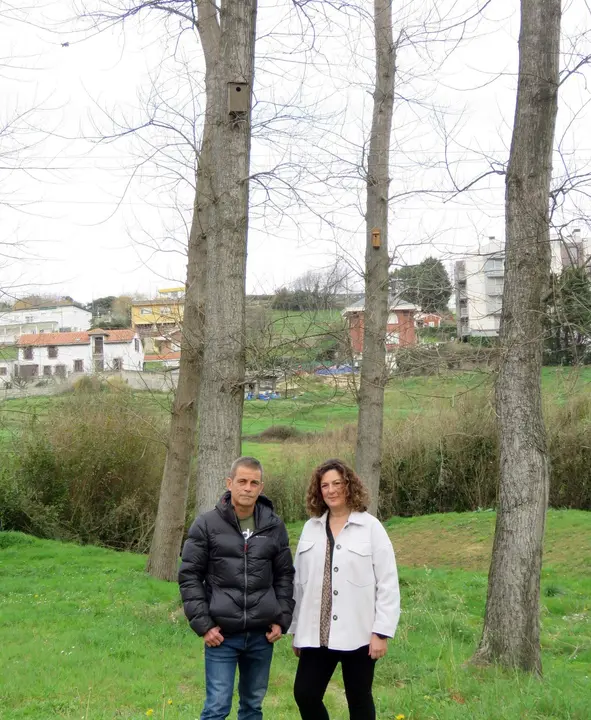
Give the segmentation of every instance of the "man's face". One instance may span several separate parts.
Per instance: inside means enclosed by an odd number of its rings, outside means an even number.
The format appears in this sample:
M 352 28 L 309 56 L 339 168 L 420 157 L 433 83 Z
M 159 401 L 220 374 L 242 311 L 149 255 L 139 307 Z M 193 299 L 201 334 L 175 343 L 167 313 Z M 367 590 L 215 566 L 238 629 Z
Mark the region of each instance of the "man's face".
M 227 487 L 231 494 L 231 498 L 233 506 L 243 511 L 253 511 L 257 500 L 263 489 L 263 484 L 260 470 L 251 468 L 244 466 L 238 466 L 234 478 L 227 478 Z

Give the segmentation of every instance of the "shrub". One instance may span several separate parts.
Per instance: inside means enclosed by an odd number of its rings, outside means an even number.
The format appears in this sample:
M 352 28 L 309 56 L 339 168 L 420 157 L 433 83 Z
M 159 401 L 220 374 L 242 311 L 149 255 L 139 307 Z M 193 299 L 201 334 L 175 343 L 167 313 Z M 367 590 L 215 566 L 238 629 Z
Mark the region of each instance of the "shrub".
M 552 463 L 551 467 L 550 500 L 550 507 L 574 508 L 584 510 L 591 510 L 591 449 L 589 440 L 591 436 L 591 399 L 587 394 L 571 398 L 566 404 L 554 408 L 546 413 L 548 420 L 548 446 Z
M 436 413 L 416 416 L 387 426 L 384 439 L 379 509 L 381 516 L 400 515 L 412 515 L 473 509 L 494 505 L 498 477 L 497 460 L 497 445 L 493 411 L 488 397 L 484 392 L 474 392 L 460 399 L 453 407 L 441 406 Z
M 396 354 L 396 375 L 435 375 L 454 370 L 473 370 L 481 368 L 490 369 L 496 367 L 498 360 L 498 348 L 494 347 L 477 346 L 467 343 L 456 343 L 449 342 L 440 344 L 424 344 L 401 349 Z
M 62 397 L 51 405 L 46 416 L 31 423 L 21 435 L 16 454 L 16 468 L 0 485 L 0 499 L 9 498 L 8 510 L 0 514 L 3 529 L 20 530 L 44 537 L 73 540 L 141 551 L 147 549 L 157 506 L 159 489 L 165 457 L 165 435 L 162 421 L 144 407 L 136 395 L 105 387 L 100 392 L 83 385 L 72 394 Z
M 290 425 L 274 425 L 255 435 L 250 436 L 243 438 L 251 441 L 264 442 L 284 442 L 288 441 L 301 440 L 307 437 L 307 434 Z
M 385 422 L 379 505 L 379 516 L 401 515 L 405 516 L 454 511 L 459 512 L 493 507 L 496 503 L 499 473 L 498 462 L 498 441 L 491 391 L 470 391 L 452 406 L 449 402 L 426 412 L 419 412 L 406 418 Z M 591 510 L 591 395 L 570 396 L 564 405 L 547 404 L 545 410 L 551 466 L 550 507 Z M 355 442 L 355 427 L 351 426 L 338 432 L 319 435 L 311 443 L 286 445 L 268 473 L 268 493 L 288 521 L 305 519 L 305 493 L 312 468 L 329 457 L 340 456 L 353 463 Z
M 345 426 L 342 430 L 312 436 L 312 440 L 306 441 L 305 445 L 293 443 L 283 446 L 281 455 L 266 472 L 265 492 L 273 502 L 277 513 L 287 522 L 291 522 L 306 519 L 306 493 L 313 469 L 329 457 L 340 457 L 348 462 L 353 462 L 352 439 L 356 433 L 356 426 Z

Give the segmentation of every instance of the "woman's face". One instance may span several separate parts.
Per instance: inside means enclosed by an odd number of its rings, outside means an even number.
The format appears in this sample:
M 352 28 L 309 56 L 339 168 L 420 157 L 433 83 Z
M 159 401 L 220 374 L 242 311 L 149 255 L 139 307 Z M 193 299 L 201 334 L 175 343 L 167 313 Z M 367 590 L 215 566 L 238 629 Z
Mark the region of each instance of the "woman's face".
M 347 506 L 346 497 L 346 484 L 340 473 L 336 470 L 328 470 L 322 477 L 320 483 L 320 487 L 323 499 L 330 511 L 343 509 Z

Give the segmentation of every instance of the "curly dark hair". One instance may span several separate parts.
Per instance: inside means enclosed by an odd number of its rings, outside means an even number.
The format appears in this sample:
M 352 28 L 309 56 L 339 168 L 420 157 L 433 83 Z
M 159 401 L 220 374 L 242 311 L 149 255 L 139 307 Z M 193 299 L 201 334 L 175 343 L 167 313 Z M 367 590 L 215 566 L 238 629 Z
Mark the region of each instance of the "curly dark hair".
M 340 474 L 345 483 L 346 502 L 350 510 L 362 512 L 367 510 L 369 505 L 369 492 L 353 469 L 340 459 L 329 459 L 314 469 L 308 488 L 306 500 L 308 513 L 311 517 L 321 517 L 328 508 L 324 501 L 320 487 L 323 476 L 330 470 L 335 470 Z

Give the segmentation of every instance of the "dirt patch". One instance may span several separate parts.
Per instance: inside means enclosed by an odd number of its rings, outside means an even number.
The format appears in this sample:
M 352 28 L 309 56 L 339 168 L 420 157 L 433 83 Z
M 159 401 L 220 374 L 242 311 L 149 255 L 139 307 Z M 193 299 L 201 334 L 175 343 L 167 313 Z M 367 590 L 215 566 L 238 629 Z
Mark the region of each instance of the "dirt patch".
M 397 529 L 390 532 L 396 553 L 398 562 L 403 566 L 418 567 L 445 567 L 463 569 L 473 571 L 487 571 L 492 545 L 492 535 L 481 541 L 476 540 L 469 528 L 427 530 L 423 528 L 417 527 L 407 530 Z
M 309 441 L 314 435 L 310 433 L 303 432 L 292 426 L 283 425 L 272 426 L 257 434 L 248 436 L 243 436 L 242 440 L 254 442 L 300 442 Z
M 425 517 L 399 521 L 388 530 L 400 565 L 412 567 L 430 567 L 453 568 L 475 571 L 488 572 L 494 534 L 494 513 L 486 514 L 465 513 Z M 572 511 L 550 511 L 548 514 L 544 548 L 544 567 L 552 567 L 566 573 L 591 574 L 591 513 Z

